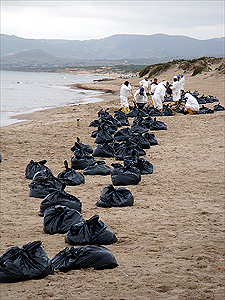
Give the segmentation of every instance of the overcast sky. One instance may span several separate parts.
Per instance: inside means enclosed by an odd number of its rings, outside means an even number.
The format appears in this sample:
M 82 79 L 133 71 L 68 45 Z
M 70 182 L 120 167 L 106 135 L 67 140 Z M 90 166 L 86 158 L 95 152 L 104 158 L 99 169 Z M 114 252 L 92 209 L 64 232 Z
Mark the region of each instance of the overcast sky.
M 72 0 L 62 1 L 35 1 L 31 0 L 27 1 L 13 0 L 14 1 L 1 0 L 1 33 L 27 38 L 43 39 L 61 39 L 78 40 L 97 39 L 107 37 L 116 34 L 138 34 L 149 35 L 158 33 L 162 33 L 172 35 L 183 35 L 199 39 L 203 39 L 218 38 L 224 36 L 224 0 L 214 1 L 204 0 L 206 1 L 186 1 L 182 0 L 176 1 L 86 1 L 76 1 Z

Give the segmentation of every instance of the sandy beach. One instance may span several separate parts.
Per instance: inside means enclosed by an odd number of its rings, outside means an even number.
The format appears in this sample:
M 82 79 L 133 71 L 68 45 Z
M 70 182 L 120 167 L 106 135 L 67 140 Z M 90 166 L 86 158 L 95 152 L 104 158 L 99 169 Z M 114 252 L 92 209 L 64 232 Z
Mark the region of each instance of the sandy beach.
M 107 247 L 114 255 L 119 265 L 116 269 L 95 271 L 94 269 L 74 270 L 64 273 L 57 271 L 43 279 L 1 284 L 1 300 L 17 299 L 28 300 L 104 299 L 177 300 L 221 300 L 224 296 L 224 156 L 224 111 L 212 114 L 163 116 L 156 119 L 166 123 L 168 130 L 154 132 L 159 144 L 148 149 L 144 158 L 153 164 L 154 172 L 150 175 L 143 175 L 140 183 L 135 186 L 127 186 L 134 196 L 134 206 L 121 208 L 103 208 L 94 206 L 103 188 L 111 183 L 111 176 L 85 176 L 85 184 L 73 187 L 67 186 L 65 191 L 79 198 L 82 203 L 82 214 L 85 220 L 98 213 L 100 218 L 117 236 L 118 242 Z M 81 142 L 95 147 L 94 140 L 90 135 L 94 128 L 88 126 L 91 121 L 98 118 L 97 114 L 100 109 L 109 109 L 109 113 L 113 115 L 115 110 L 119 109 L 119 91 L 124 79 L 116 78 L 112 80 L 72 86 L 106 91 L 101 102 L 55 108 L 20 117 L 28 121 L 1 128 L 1 152 L 2 157 L 1 170 L 1 255 L 8 248 L 16 245 L 20 247 L 29 242 L 40 240 L 44 249 L 50 258 L 69 245 L 65 243 L 63 234 L 48 235 L 43 232 L 43 218 L 38 216 L 41 199 L 29 197 L 29 180 L 25 178 L 25 169 L 30 160 L 38 161 L 46 159 L 46 164 L 56 177 L 64 168 L 64 160 L 70 161 L 73 153 L 70 149 L 79 136 Z M 212 71 L 193 76 L 189 73 L 184 73 L 186 80 L 185 90 L 197 91 L 201 94 L 216 96 L 220 100 L 220 104 L 225 106 L 224 91 L 225 84 L 223 75 L 217 73 L 215 65 Z M 173 77 L 179 70 L 171 69 L 158 76 L 159 82 L 164 77 L 171 82 Z M 138 87 L 139 77 L 129 79 L 135 92 Z M 108 166 L 117 161 L 113 158 L 104 158 Z M 211 109 L 217 103 L 205 105 Z M 75 121 L 80 118 L 79 128 Z M 131 125 L 134 119 L 128 118 Z

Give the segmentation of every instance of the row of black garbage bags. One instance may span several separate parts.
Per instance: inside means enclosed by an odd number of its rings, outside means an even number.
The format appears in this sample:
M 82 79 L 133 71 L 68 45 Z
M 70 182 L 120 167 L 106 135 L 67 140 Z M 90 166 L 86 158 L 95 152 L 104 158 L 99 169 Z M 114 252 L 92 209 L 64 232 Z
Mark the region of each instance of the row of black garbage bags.
M 53 274 L 55 269 L 65 272 L 72 269 L 88 268 L 92 267 L 96 269 L 114 268 L 118 265 L 112 253 L 107 248 L 98 245 L 106 245 L 111 244 L 117 241 L 116 235 L 100 220 L 98 215 L 94 215 L 91 219 L 85 221 L 81 214 L 81 201 L 76 197 L 64 191 L 65 185 L 77 185 L 85 182 L 84 175 L 94 174 L 106 175 L 111 174 L 114 185 L 127 184 L 137 184 L 141 178 L 141 174 L 153 173 L 153 166 L 145 160 L 139 158 L 139 152 L 134 149 L 130 152 L 130 156 L 124 157 L 125 167 L 120 164 L 112 164 L 114 171 L 105 165 L 105 161 L 96 161 L 92 155 L 93 149 L 88 145 L 83 145 L 77 137 L 77 141 L 71 149 L 76 155 L 75 167 L 71 158 L 71 164 L 73 168 L 69 168 L 67 160 L 64 162 L 66 170 L 60 173 L 56 179 L 50 169 L 45 165 L 47 161 L 45 160 L 38 162 L 30 161 L 26 168 L 25 174 L 28 179 L 33 179 L 29 185 L 30 189 L 30 196 L 44 198 L 40 205 L 40 210 L 39 215 L 44 217 L 44 224 L 43 228 L 45 233 L 52 234 L 58 233 L 65 234 L 65 242 L 73 245 L 71 248 L 67 247 L 56 255 L 50 260 L 42 247 L 40 241 L 29 243 L 20 248 L 16 246 L 6 250 L 0 258 L 0 282 L 14 282 L 23 280 L 43 278 L 49 274 Z M 132 206 L 134 202 L 133 194 L 124 187 L 115 187 L 111 184 L 104 188 L 99 199 L 95 205 L 104 207 L 119 206 Z M 99 129 L 103 128 L 103 137 L 105 128 L 109 129 L 108 123 L 100 119 Z M 76 172 L 75 169 L 83 169 L 83 174 Z M 82 247 L 74 247 L 74 245 L 86 245 Z M 127 129 L 126 134 L 130 134 Z M 156 139 L 153 144 L 157 144 Z M 116 176 L 121 179 L 116 180 Z

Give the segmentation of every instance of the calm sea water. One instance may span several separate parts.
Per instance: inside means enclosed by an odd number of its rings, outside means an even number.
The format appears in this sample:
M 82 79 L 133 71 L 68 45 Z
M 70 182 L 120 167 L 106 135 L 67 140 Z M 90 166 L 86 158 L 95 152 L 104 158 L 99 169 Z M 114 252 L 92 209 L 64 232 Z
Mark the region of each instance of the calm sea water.
M 93 75 L 61 74 L 55 73 L 33 72 L 23 72 L 1 71 L 1 126 L 9 125 L 22 120 L 12 119 L 10 118 L 20 114 L 29 113 L 40 110 L 62 106 L 67 106 L 67 105 L 102 101 L 99 97 L 103 92 L 84 90 L 79 89 L 75 90 L 68 87 L 65 85 L 76 83 L 91 82 L 95 79 L 103 78 L 104 76 Z

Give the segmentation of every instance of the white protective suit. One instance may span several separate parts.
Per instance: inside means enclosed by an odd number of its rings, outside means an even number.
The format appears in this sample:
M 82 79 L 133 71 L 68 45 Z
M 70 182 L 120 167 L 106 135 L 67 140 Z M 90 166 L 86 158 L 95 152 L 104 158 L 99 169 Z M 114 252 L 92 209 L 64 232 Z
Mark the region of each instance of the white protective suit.
M 160 109 L 164 108 L 163 107 L 162 101 L 163 102 L 166 90 L 166 81 L 163 81 L 158 84 L 153 96 L 152 95 L 153 104 L 154 108 Z
M 122 84 L 120 91 L 120 96 L 121 108 L 122 106 L 125 110 L 126 107 L 129 107 L 128 99 L 129 93 L 130 90 L 131 92 L 131 86 L 129 83 L 127 87 L 125 84 Z
M 134 96 L 136 103 L 146 103 L 148 99 L 148 98 L 145 91 L 144 91 L 142 96 L 140 93 L 140 89 L 135 92 Z
M 147 91 L 148 93 L 149 86 L 150 88 L 151 83 L 148 79 L 147 81 L 145 78 L 143 79 L 140 81 L 139 80 L 139 85 L 144 87 L 146 93 Z
M 151 83 L 151 94 L 153 95 L 158 85 L 156 82 L 152 82 L 154 83 Z
M 184 90 L 185 80 L 184 75 L 183 78 L 182 76 L 180 80 L 179 83 L 180 81 L 180 86 L 181 90 L 185 91 Z
M 196 111 L 195 112 L 199 110 L 199 104 L 196 98 L 189 93 L 186 93 L 185 96 L 186 99 L 187 97 L 187 101 L 185 105 L 185 112 L 188 108 L 191 109 L 192 111 Z
M 180 82 L 178 81 L 174 81 L 171 87 L 170 88 L 172 89 L 172 93 L 173 101 L 176 102 L 174 101 L 179 101 L 180 97 Z

